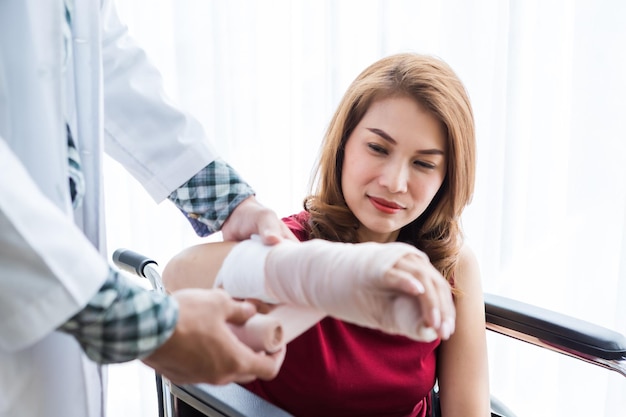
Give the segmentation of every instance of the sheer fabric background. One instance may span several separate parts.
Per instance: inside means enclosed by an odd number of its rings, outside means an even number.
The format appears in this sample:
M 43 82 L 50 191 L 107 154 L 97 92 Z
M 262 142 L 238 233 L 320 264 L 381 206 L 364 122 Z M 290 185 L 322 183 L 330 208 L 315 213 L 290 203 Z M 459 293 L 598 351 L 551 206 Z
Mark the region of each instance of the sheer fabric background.
M 308 189 L 310 172 L 331 114 L 350 81 L 370 63 L 393 52 L 412 51 L 436 55 L 451 64 L 465 84 L 474 106 L 479 151 L 476 194 L 463 219 L 467 238 L 479 257 L 485 290 L 551 309 L 626 333 L 626 145 L 625 130 L 626 98 L 626 3 L 620 1 L 384 0 L 282 0 L 264 1 L 224 0 L 117 0 L 120 14 L 161 71 L 171 99 L 201 119 L 219 151 L 257 191 L 259 200 L 283 216 L 299 211 Z M 626 380 L 616 374 L 489 333 L 491 392 L 522 417 L 555 416 L 616 416 L 626 410 Z M 106 175 L 109 248 L 130 247 L 164 263 L 182 248 L 200 241 L 170 203 L 156 204 L 114 161 L 108 161 Z M 139 362 L 110 367 L 109 415 L 113 416 L 153 416 L 157 407 L 153 373 Z

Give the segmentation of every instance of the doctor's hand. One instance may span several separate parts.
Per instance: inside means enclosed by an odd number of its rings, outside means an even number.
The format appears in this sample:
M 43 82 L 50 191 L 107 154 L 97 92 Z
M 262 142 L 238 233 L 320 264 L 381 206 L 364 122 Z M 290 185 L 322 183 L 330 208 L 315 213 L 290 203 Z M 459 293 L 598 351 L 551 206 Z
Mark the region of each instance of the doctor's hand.
M 249 238 L 255 234 L 260 236 L 263 243 L 267 245 L 272 245 L 278 243 L 283 239 L 287 239 L 297 241 L 297 239 L 281 220 L 277 216 L 273 211 L 265 207 L 258 202 L 253 195 L 240 203 L 230 215 L 224 224 L 221 230 L 225 241 L 241 241 Z
M 233 300 L 227 293 L 221 290 L 191 289 L 183 289 L 172 294 L 179 304 L 179 318 L 173 335 L 158 349 L 142 361 L 174 383 L 206 383 L 218 385 L 234 382 L 248 382 L 258 378 L 267 380 L 275 377 L 284 359 L 285 348 L 271 355 L 263 352 L 255 352 L 241 342 L 228 327 L 228 323 L 241 325 L 257 312 L 252 304 Z

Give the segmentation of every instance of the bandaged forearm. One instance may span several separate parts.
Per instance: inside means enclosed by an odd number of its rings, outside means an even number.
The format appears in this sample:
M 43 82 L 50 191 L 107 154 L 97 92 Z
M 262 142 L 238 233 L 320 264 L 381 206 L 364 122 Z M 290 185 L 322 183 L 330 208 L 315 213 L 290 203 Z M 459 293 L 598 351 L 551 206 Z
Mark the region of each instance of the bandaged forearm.
M 173 333 L 178 317 L 178 304 L 174 298 L 151 291 L 147 291 L 131 282 L 114 270 L 110 269 L 108 278 L 98 292 L 89 302 L 86 307 L 61 326 L 59 330 L 74 336 L 90 359 L 99 363 L 120 363 L 142 358 L 150 354 L 164 343 Z
M 419 340 L 431 340 L 435 338 L 434 330 L 423 328 L 418 298 L 390 289 L 383 276 L 406 254 L 424 255 L 414 247 L 403 243 L 365 243 L 353 244 L 314 240 L 299 243 L 286 241 L 273 246 L 266 246 L 254 239 L 238 244 L 227 256 L 218 275 L 216 285 L 221 286 L 234 297 L 245 298 L 255 298 L 271 303 L 283 303 L 316 308 L 336 318 L 366 327 L 381 329 L 389 333 L 400 334 Z

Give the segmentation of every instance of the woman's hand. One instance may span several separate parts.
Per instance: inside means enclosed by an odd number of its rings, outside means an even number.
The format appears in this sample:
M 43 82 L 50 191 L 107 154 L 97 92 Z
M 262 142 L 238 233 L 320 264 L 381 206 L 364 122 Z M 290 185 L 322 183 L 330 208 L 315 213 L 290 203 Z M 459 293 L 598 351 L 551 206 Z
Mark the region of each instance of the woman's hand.
M 408 311 L 399 315 L 398 320 L 406 319 L 410 320 L 412 314 L 417 312 L 412 309 L 419 309 L 424 328 L 434 329 L 439 337 L 445 340 L 451 336 L 455 329 L 455 308 L 450 285 L 446 279 L 436 270 L 424 253 L 408 253 L 400 258 L 386 274 L 384 278 L 390 281 L 390 286 L 396 286 L 400 289 L 406 287 L 409 294 L 412 287 L 417 284 L 419 294 L 416 294 L 410 305 L 405 307 Z

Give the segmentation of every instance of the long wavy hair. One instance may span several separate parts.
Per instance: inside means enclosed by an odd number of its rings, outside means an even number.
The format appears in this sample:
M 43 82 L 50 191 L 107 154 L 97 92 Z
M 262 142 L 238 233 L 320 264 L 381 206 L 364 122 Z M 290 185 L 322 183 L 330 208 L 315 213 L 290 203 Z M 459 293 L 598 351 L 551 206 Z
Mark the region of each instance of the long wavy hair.
M 468 94 L 459 78 L 446 63 L 434 57 L 408 53 L 402 53 L 383 58 L 365 69 L 352 83 L 343 97 L 327 129 L 313 179 L 313 191 L 304 201 L 304 209 L 310 213 L 311 237 L 346 242 L 357 242 L 357 233 L 360 223 L 346 204 L 341 187 L 342 172 L 346 142 L 369 108 L 375 101 L 391 97 L 410 97 L 430 111 L 443 125 L 447 139 L 446 174 L 442 185 L 424 213 L 400 230 L 398 241 L 408 242 L 426 253 L 433 264 L 447 279 L 451 280 L 463 239 L 460 222 L 461 213 L 473 196 L 476 160 L 474 118 Z

